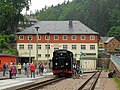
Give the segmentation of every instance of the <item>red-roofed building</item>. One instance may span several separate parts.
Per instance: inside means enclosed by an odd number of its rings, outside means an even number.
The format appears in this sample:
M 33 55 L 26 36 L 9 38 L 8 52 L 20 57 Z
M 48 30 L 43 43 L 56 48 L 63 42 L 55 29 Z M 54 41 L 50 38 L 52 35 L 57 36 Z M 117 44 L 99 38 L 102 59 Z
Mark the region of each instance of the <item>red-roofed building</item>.
M 120 42 L 114 37 L 100 37 L 99 46 L 99 50 L 106 50 L 108 52 L 115 52 L 116 50 L 116 49 L 120 48 Z
M 2 54 L 0 54 L 0 71 L 3 67 L 4 62 L 6 62 L 9 66 L 11 62 L 14 63 L 12 62 L 16 63 L 16 56 L 14 55 Z

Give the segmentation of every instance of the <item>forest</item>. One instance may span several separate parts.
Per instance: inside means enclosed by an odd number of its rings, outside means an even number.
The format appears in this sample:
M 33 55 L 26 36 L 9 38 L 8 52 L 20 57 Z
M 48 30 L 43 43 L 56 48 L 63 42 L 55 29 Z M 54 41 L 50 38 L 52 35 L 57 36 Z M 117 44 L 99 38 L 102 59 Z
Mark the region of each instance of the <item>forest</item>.
M 57 6 L 53 6 L 53 5 L 50 7 L 45 6 L 42 10 L 38 11 L 36 11 L 35 15 L 36 15 L 38 20 L 53 20 L 51 21 L 58 20 L 78 20 L 80 21 L 95 31 L 97 31 L 100 35 L 101 36 L 115 36 L 117 39 L 120 38 L 120 6 L 120 0 L 74 0 L 71 2 L 66 2 L 66 1 L 61 4 L 62 5 L 58 4 Z

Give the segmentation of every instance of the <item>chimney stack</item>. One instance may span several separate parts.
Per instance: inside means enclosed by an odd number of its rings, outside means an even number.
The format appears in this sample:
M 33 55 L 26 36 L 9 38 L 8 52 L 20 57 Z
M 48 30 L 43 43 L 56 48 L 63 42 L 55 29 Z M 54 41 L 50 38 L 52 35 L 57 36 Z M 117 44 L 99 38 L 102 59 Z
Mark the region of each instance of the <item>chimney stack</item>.
M 72 29 L 73 28 L 73 24 L 72 20 L 69 20 L 69 29 Z

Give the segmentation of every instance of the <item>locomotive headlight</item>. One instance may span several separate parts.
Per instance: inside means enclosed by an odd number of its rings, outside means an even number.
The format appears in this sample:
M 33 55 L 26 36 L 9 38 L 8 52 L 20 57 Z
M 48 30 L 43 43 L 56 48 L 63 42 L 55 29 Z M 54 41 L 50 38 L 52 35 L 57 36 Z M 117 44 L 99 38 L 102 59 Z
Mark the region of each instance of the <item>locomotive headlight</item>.
M 65 64 L 68 65 L 68 63 Z
M 58 65 L 58 63 L 55 63 L 55 65 Z

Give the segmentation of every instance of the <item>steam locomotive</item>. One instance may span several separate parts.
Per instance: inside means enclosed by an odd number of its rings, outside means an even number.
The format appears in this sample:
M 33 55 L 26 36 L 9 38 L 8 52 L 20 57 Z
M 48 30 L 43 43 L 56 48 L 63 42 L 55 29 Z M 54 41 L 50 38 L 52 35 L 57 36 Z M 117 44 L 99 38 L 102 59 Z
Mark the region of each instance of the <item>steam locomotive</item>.
M 75 60 L 73 57 L 73 53 L 70 51 L 62 49 L 58 50 L 57 50 L 53 52 L 52 65 L 52 70 L 54 75 L 57 75 L 61 77 L 61 76 L 70 77 L 72 76 L 73 72 L 73 63 L 74 65 L 76 61 Z

